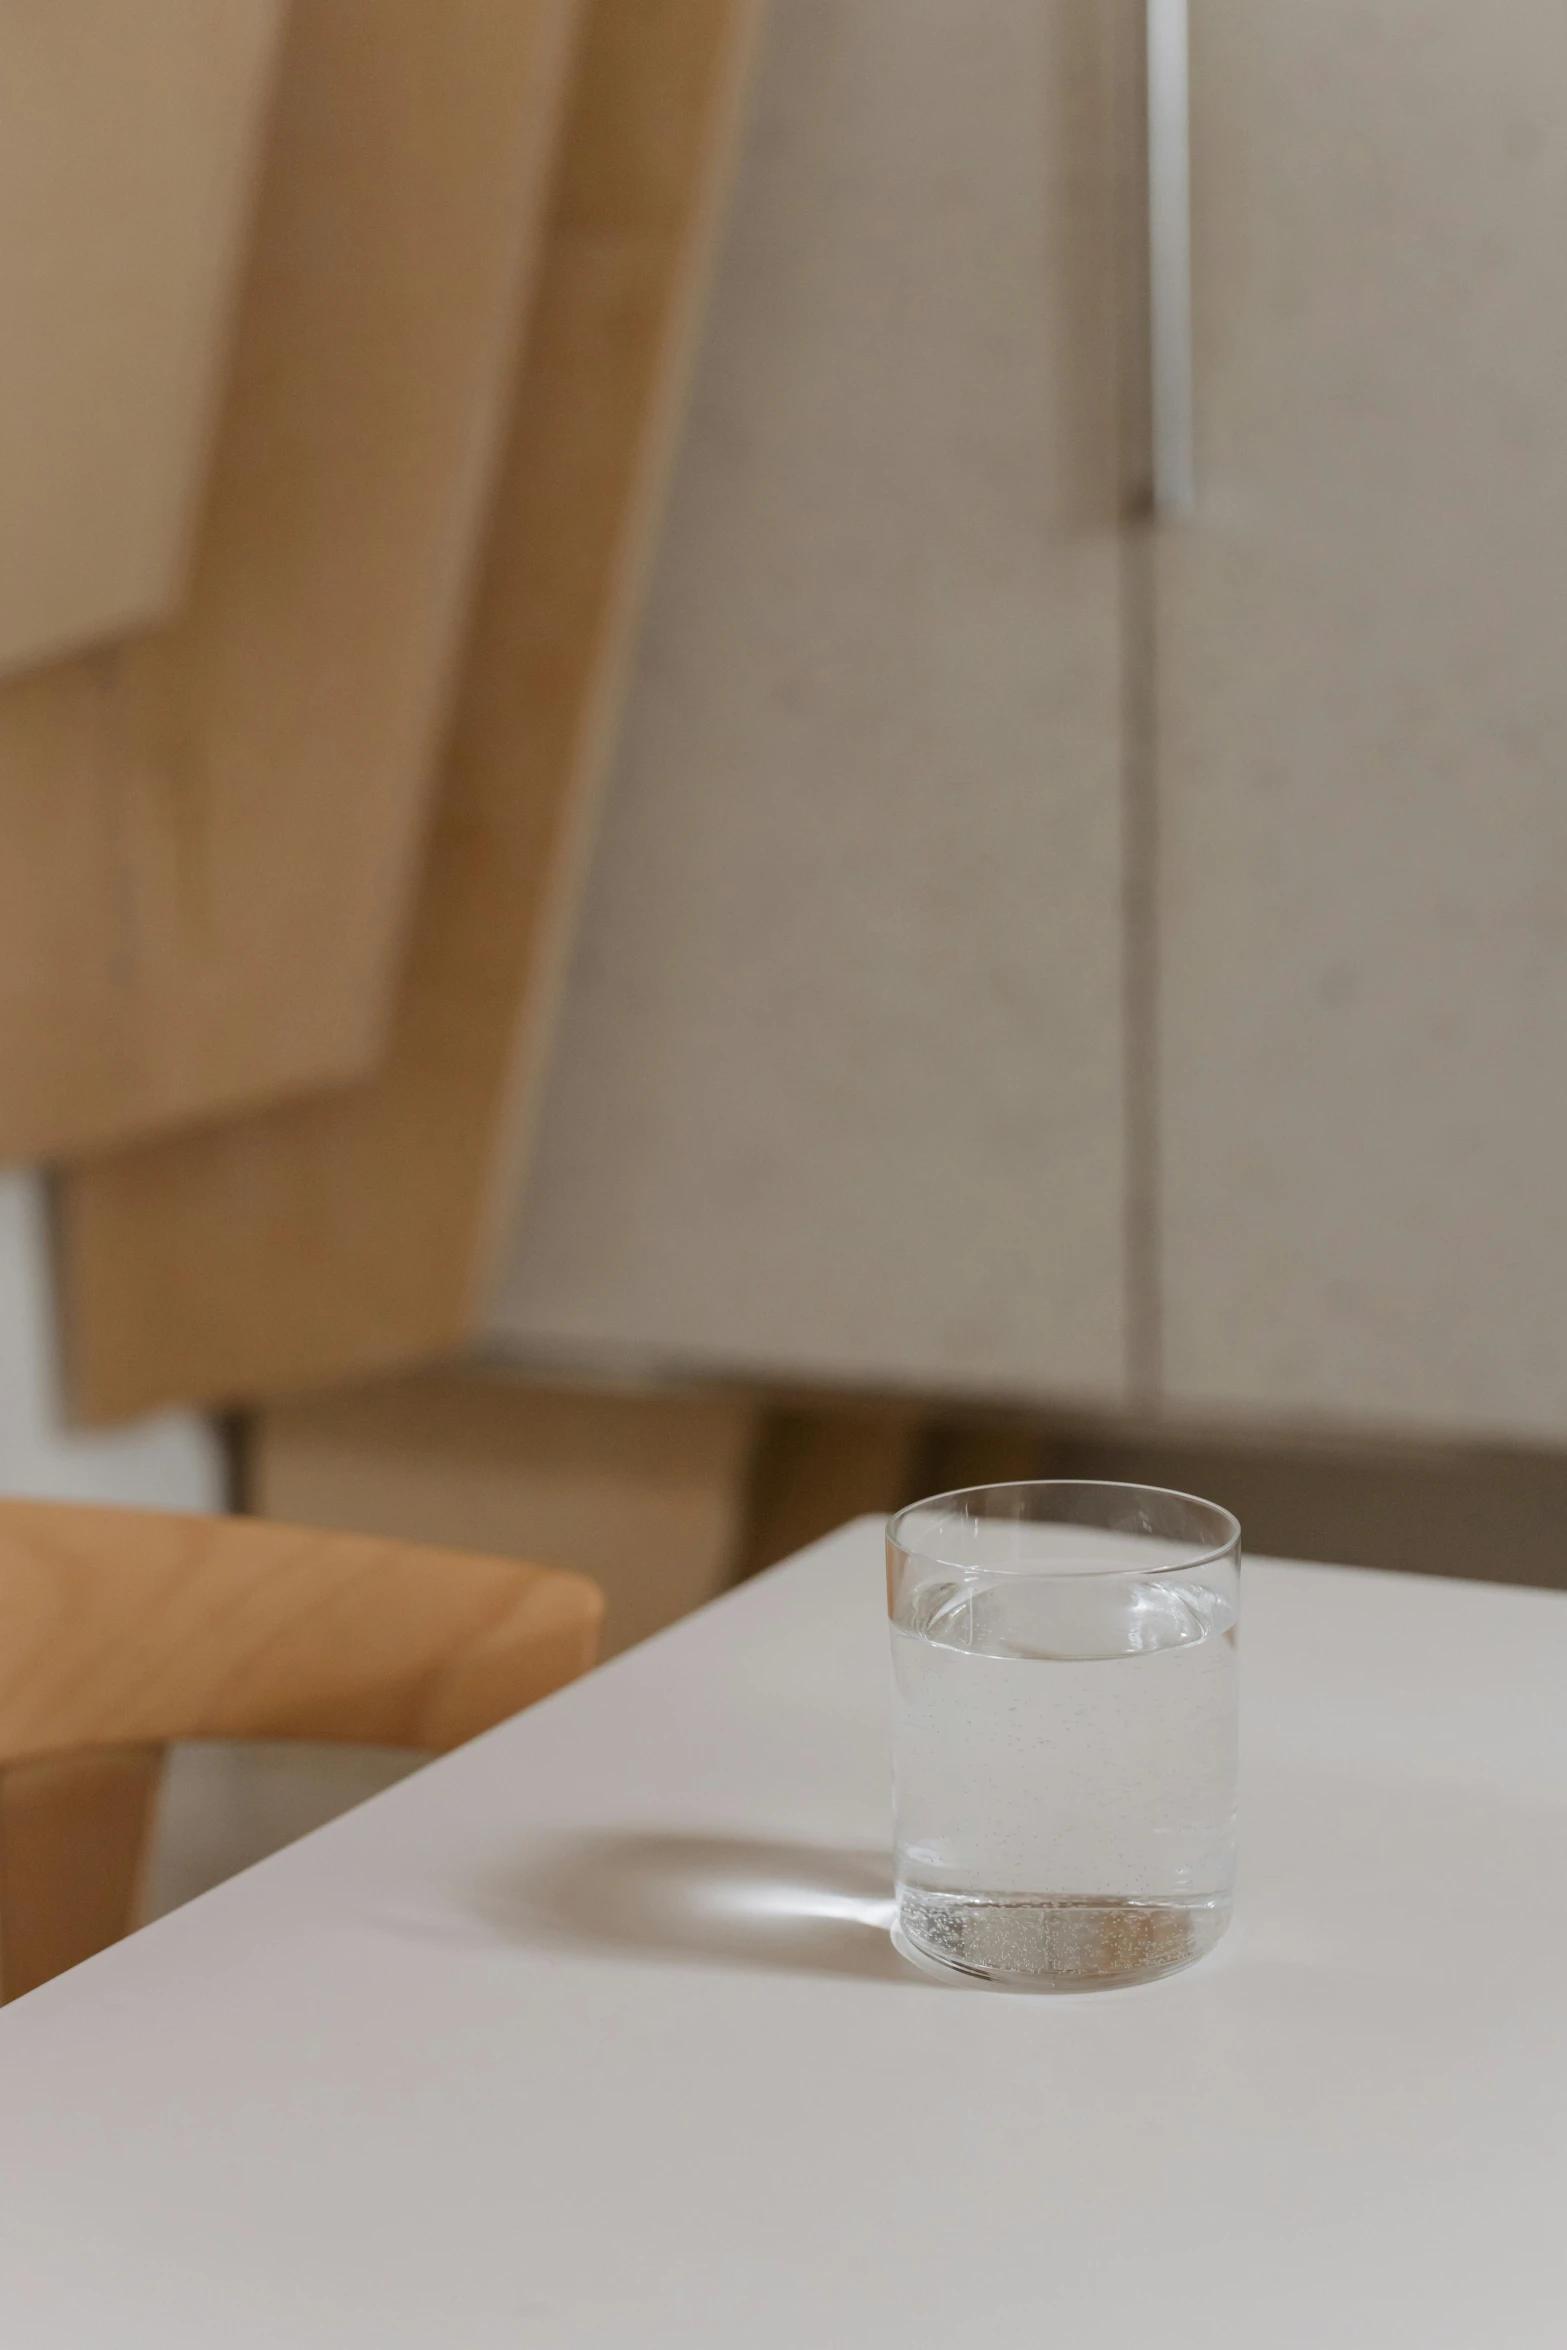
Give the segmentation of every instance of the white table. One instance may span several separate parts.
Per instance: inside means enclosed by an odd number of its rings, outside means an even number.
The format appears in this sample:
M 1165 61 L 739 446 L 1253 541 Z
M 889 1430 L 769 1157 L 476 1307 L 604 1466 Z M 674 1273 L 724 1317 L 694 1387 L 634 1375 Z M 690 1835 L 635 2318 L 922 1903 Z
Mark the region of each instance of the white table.
M 0 2016 L 0 2337 L 24 2350 L 818 2350 L 1047 2342 L 1131 2350 L 1559 2350 L 1566 2339 L 1567 1600 L 1553 1594 L 1281 1565 L 1247 1567 L 1243 1892 L 1231 1937 L 1202 1967 L 1136 1991 L 1035 1999 L 925 1981 L 886 1942 L 886 1674 L 878 1526 L 859 1524 Z

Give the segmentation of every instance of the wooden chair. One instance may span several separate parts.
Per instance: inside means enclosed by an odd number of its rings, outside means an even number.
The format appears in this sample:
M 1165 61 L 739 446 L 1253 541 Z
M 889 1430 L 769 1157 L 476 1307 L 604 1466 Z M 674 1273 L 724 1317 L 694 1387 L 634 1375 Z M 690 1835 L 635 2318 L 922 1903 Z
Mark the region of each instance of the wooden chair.
M 33 1502 L 0 1502 L 0 1995 L 12 1999 L 120 1937 L 133 1926 L 165 1744 L 183 1740 L 312 1740 L 448 1750 L 581 1674 L 595 1659 L 604 1600 L 588 1578 L 506 1559 L 253 1521 Z

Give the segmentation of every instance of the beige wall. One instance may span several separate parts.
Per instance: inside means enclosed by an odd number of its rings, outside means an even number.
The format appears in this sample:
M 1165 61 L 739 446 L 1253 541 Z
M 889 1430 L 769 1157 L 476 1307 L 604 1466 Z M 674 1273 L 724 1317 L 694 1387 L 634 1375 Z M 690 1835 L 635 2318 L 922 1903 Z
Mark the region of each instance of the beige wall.
M 1107 36 L 1132 10 L 1014 0 L 803 0 L 778 10 L 532 1182 L 495 1334 L 537 1356 L 583 1352 L 1099 1404 L 1126 1400 L 1128 1304 L 1139 1332 L 1137 1402 L 1211 1420 L 1560 1440 L 1567 1425 L 1567 669 L 1561 647 L 1567 540 L 1567 317 L 1558 282 L 1567 193 L 1567 16 L 1537 0 L 1494 14 L 1429 0 L 1192 0 L 1197 511 L 1142 541 L 1117 527 L 1115 289 L 1137 275 L 1112 213 L 1111 158 L 1135 177 L 1136 122 L 1113 114 Z M 1125 811 L 1154 809 L 1158 933 L 1144 997 L 1123 998 Z M 1149 712 L 1151 768 L 1121 720 Z
M 511 1342 L 850 1378 L 881 1376 L 1113 1401 L 1124 1379 L 1119 636 L 1109 11 L 1094 0 L 791 0 L 776 8 L 571 990 L 536 1170 L 494 1331 Z
M 1546 0 L 1481 11 L 1450 0 L 1194 0 L 1198 485 L 1195 521 L 1166 537 L 1160 611 L 1166 1326 L 1168 1392 L 1181 1406 L 1559 1438 L 1567 1428 L 1567 669 L 1567 318 L 1560 256 L 1567 197 L 1567 15 Z

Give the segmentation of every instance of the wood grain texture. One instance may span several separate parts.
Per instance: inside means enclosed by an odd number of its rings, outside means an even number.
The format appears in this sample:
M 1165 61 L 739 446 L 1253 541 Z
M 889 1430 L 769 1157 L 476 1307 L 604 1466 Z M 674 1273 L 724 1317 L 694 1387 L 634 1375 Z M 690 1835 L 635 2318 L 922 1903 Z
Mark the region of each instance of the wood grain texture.
M 513 1560 L 236 1520 L 36 1503 L 0 1503 L 0 1917 L 7 1998 L 115 1939 L 132 1921 L 159 1746 L 184 1739 L 306 1739 L 447 1750 L 586 1671 L 594 1661 L 604 1603 L 590 1580 Z
M 0 1159 L 47 1158 L 356 1075 L 372 1064 L 383 1039 L 459 641 L 508 401 L 578 15 L 574 0 L 294 0 L 227 380 L 185 605 L 172 625 L 18 680 L 0 691 Z
M 1118 425 L 1116 6 L 1096 0 L 797 0 L 774 10 L 575 960 L 529 1195 L 488 1334 L 534 1360 L 658 1362 L 695 1374 L 1120 1401 L 1126 1377 L 1122 796 L 1121 488 Z
M 248 1504 L 262 1516 L 527 1557 L 587 1573 L 606 1598 L 603 1654 L 613 1654 L 650 1636 L 723 1591 L 734 1576 L 761 1405 L 751 1397 L 719 1391 L 543 1387 L 506 1373 L 477 1370 L 403 1378 L 278 1405 L 257 1415 L 249 1434 Z
M 276 0 L 51 0 L 0 9 L 0 660 L 7 671 L 168 615 L 184 582 L 285 8 Z
M 669 449 L 755 23 L 752 0 L 596 0 L 577 77 L 538 291 L 400 1001 L 385 1063 L 372 1081 L 329 1097 L 108 1158 L 72 1173 L 63 1191 L 67 1308 L 77 1398 L 88 1417 L 115 1417 L 164 1398 L 250 1398 L 414 1361 L 460 1346 L 474 1334 L 514 1198 Z
M 1567 1407 L 1567 1107 L 1559 1074 L 1567 1011 L 1567 679 L 1559 627 L 1567 510 L 1567 342 L 1557 224 L 1567 203 L 1567 16 L 1540 0 L 1485 18 L 1456 0 L 1194 1 L 1198 511 L 1162 544 L 1159 606 L 1167 1391 L 1180 1408 L 1283 1425 L 1445 1432 L 1560 1443 Z
M 0 1504 L 0 1763 L 92 1746 L 188 1739 L 306 1738 L 446 1749 L 586 1670 L 594 1657 L 603 1601 L 587 1578 L 508 1559 L 244 1520 L 9 1501 Z

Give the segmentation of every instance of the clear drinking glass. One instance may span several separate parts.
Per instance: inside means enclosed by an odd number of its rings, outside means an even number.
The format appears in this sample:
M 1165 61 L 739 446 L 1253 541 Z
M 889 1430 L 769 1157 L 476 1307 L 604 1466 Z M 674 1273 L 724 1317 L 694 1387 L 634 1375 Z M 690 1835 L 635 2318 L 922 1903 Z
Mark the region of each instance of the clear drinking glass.
M 1130 1485 L 1056 1481 L 978 1487 L 914 1504 L 889 1522 L 887 1548 L 894 1677 L 894 1762 L 898 1935 L 917 1957 L 976 1977 L 1043 1990 L 1145 1982 L 1194 1961 L 1215 1946 L 1230 1918 L 1234 1858 L 1240 1526 L 1225 1509 L 1182 1493 Z

